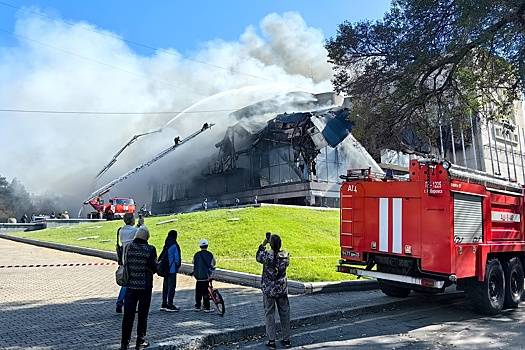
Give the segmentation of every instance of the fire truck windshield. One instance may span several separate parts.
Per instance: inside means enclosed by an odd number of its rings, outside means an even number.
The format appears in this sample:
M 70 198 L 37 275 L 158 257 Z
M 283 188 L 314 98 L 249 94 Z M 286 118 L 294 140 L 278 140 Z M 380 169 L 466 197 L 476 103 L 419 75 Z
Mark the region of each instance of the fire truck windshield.
M 134 205 L 134 203 L 133 199 L 116 199 L 115 202 L 116 205 Z

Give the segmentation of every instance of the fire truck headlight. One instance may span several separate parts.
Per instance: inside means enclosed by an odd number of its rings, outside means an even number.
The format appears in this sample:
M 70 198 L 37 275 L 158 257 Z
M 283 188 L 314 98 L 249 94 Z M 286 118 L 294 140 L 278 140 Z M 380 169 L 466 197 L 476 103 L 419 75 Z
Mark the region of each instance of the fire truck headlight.
M 371 244 L 371 248 L 372 250 L 376 250 L 377 243 L 374 241 L 372 241 Z
M 412 249 L 411 245 L 405 245 L 404 252 L 405 250 L 405 254 L 412 254 Z
M 451 163 L 448 161 L 444 160 L 442 163 L 443 168 L 446 170 L 447 170 L 451 167 Z

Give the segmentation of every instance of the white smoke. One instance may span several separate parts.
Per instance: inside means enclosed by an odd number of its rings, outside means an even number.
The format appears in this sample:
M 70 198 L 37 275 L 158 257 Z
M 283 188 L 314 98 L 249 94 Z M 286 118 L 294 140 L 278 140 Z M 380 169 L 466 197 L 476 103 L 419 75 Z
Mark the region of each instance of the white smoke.
M 255 26 L 249 26 L 236 42 L 227 42 L 219 39 L 206 43 L 197 43 L 202 49 L 191 57 L 184 57 L 174 48 L 160 50 L 147 56 L 137 54 L 118 36 L 85 22 L 72 23 L 33 13 L 21 12 L 15 26 L 16 46 L 0 47 L 0 107 L 33 110 L 112 111 L 146 112 L 161 111 L 180 111 L 205 97 L 234 89 L 198 106 L 195 110 L 233 110 L 266 98 L 297 90 L 319 92 L 331 90 L 331 68 L 327 62 L 323 33 L 317 29 L 309 28 L 298 13 L 268 14 L 259 25 L 260 34 Z M 92 181 L 97 171 L 110 160 L 115 151 L 135 134 L 161 127 L 175 115 L 105 115 L 101 116 L 0 113 L 0 174 L 9 178 L 17 177 L 30 191 L 37 193 L 51 192 L 81 200 L 99 185 Z M 184 136 L 198 129 L 204 121 L 218 123 L 222 130 L 229 125 L 228 112 L 185 114 L 172 123 L 168 129 L 145 142 L 140 141 L 131 147 L 106 178 L 118 175 L 169 146 L 176 135 Z M 194 145 L 184 149 L 190 159 L 199 159 L 195 153 L 206 154 L 216 150 L 203 148 L 196 138 Z

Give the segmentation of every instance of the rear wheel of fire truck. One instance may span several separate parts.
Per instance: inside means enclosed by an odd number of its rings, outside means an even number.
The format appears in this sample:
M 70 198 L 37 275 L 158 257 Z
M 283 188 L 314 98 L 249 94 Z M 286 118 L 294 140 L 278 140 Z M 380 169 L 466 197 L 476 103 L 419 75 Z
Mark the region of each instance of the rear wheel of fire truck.
M 521 300 L 523 294 L 524 288 L 524 273 L 522 263 L 518 257 L 513 257 L 506 261 L 503 265 L 505 276 L 505 297 L 504 308 L 517 308 Z
M 487 262 L 485 277 L 485 281 L 481 282 L 476 281 L 472 281 L 468 284 L 466 289 L 467 297 L 476 310 L 484 314 L 493 315 L 500 313 L 504 306 L 505 292 L 505 278 L 502 266 L 499 260 L 494 257 Z
M 403 287 L 397 285 L 384 280 L 378 279 L 378 281 L 379 287 L 384 294 L 388 296 L 400 298 L 404 298 L 408 296 L 410 294 L 411 290 L 411 289 Z

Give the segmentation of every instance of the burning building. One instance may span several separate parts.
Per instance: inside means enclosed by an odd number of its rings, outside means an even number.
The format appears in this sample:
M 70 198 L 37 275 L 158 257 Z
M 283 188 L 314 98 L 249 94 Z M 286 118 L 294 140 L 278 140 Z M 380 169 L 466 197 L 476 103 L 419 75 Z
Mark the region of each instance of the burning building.
M 312 110 L 306 111 L 302 105 L 299 112 L 278 114 L 266 122 L 258 123 L 248 116 L 258 113 L 268 114 L 268 108 L 275 108 L 274 104 L 268 103 L 252 105 L 234 113 L 238 122 L 227 129 L 222 139 L 215 144 L 216 151 L 201 171 L 202 175 L 153 186 L 152 211 L 156 213 L 167 213 L 191 210 L 201 208 L 205 200 L 208 207 L 216 207 L 247 203 L 264 202 L 300 205 L 339 207 L 339 176 L 346 173 L 348 168 L 370 168 L 375 172 L 382 172 L 381 168 L 351 134 L 352 125 L 349 121 L 349 105 L 340 97 L 330 93 L 314 95 L 314 101 L 306 105 Z

